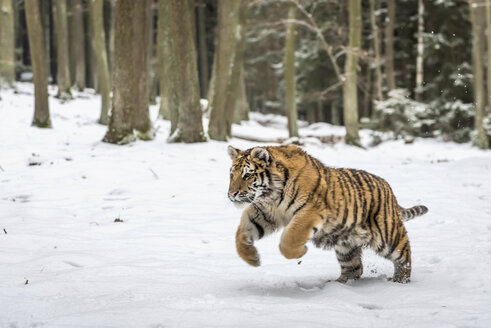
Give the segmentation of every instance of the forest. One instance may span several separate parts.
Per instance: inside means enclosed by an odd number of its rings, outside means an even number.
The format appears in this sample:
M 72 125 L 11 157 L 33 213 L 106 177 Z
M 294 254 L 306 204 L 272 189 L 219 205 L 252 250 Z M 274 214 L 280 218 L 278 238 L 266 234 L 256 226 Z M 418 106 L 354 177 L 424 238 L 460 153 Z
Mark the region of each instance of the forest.
M 0 327 L 320 327 L 488 327 L 491 320 L 491 164 L 491 0 L 0 0 Z M 231 185 L 249 181 L 253 193 L 259 180 L 272 182 L 260 192 L 280 200 L 268 209 L 278 214 L 269 223 L 255 199 L 241 210 Z M 286 255 L 283 240 L 302 214 L 305 219 L 326 220 L 323 226 L 304 226 L 298 255 Z M 272 169 L 254 175 L 238 165 L 237 155 L 248 153 Z M 349 249 L 343 245 L 355 236 L 380 240 Z M 345 213 L 324 215 L 306 210 L 322 203 L 329 210 Z M 400 242 L 401 248 L 384 243 L 384 236 Z M 389 213 L 378 229 L 374 216 Z M 397 266 L 397 252 L 405 252 L 404 265 Z M 339 235 L 326 233 L 327 224 L 339 230 Z M 397 281 L 397 270 L 410 273 Z M 425 214 L 409 220 L 407 215 Z
M 153 139 L 153 129 L 149 114 L 149 105 L 159 103 L 159 117 L 172 123 L 169 142 L 200 142 L 208 139 L 225 140 L 233 136 L 232 124 L 247 120 L 249 111 L 286 115 L 289 137 L 298 137 L 298 119 L 308 123 L 325 122 L 347 128 L 344 142 L 360 146 L 359 129 L 374 130 L 374 144 L 381 142 L 378 132 L 390 132 L 386 138 L 439 138 L 460 143 L 470 142 L 482 149 L 489 148 L 491 135 L 491 55 L 491 17 L 489 0 L 436 0 L 304 1 L 282 0 L 224 1 L 209 0 L 167 1 L 125 1 L 43 0 L 35 1 L 3 0 L 1 22 L 1 89 L 16 88 L 16 81 L 33 81 L 36 87 L 33 126 L 52 127 L 47 99 L 47 85 L 57 86 L 57 97 L 69 103 L 74 98 L 72 91 L 89 89 L 101 96 L 100 124 L 109 125 L 104 141 L 120 144 L 139 139 Z M 203 126 L 202 116 L 208 118 L 208 126 Z M 199 99 L 207 99 L 204 109 Z

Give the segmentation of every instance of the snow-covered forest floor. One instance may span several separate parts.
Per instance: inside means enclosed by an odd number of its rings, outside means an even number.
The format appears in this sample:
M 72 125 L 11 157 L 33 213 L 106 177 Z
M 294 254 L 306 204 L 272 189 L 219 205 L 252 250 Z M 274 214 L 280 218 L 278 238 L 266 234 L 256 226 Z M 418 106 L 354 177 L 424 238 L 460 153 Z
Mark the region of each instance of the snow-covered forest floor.
M 2 91 L 0 105 L 0 304 L 0 327 L 402 327 L 489 327 L 491 320 L 491 153 L 464 145 L 419 139 L 408 145 L 401 141 L 391 141 L 366 150 L 340 144 L 328 145 L 308 143 L 306 150 L 328 165 L 363 169 L 388 179 L 402 206 L 426 204 L 431 212 L 406 224 L 414 254 L 412 283 L 402 285 L 386 281 L 393 271 L 391 263 L 366 250 L 363 257 L 365 269 L 361 280 L 345 285 L 325 281 L 338 278 L 339 266 L 332 251 L 322 251 L 311 246 L 301 262 L 283 258 L 278 249 L 279 233 L 256 243 L 263 260 L 261 268 L 250 267 L 236 255 L 234 239 L 241 212 L 226 198 L 230 162 L 226 150 L 228 143 L 211 141 L 199 144 L 167 144 L 169 122 L 156 120 L 157 110 L 152 107 L 152 117 L 158 130 L 156 140 L 117 146 L 101 143 L 106 127 L 96 124 L 99 113 L 99 97 L 79 93 L 76 100 L 63 104 L 50 97 L 53 129 L 30 128 L 34 100 L 31 86 L 20 84 L 18 95 Z M 273 118 L 277 125 L 265 127 L 253 121 L 233 128 L 242 135 L 284 137 L 287 131 Z M 318 123 L 313 127 L 300 129 L 303 135 L 343 134 L 342 129 Z M 229 143 L 240 148 L 248 148 L 258 144 L 234 138 Z

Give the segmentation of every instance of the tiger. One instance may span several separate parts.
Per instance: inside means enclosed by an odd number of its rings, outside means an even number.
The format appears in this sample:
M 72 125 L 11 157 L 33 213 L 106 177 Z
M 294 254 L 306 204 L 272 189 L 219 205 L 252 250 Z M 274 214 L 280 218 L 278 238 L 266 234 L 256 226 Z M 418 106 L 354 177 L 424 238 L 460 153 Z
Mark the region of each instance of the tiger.
M 328 167 L 299 147 L 292 145 L 284 146 L 263 146 L 240 150 L 228 145 L 228 154 L 232 160 L 228 197 L 232 203 L 245 205 L 236 234 L 236 248 L 239 256 L 251 266 L 260 266 L 260 257 L 254 243 L 264 237 L 284 228 L 280 239 L 279 250 L 286 259 L 298 259 L 305 255 L 308 249 L 306 243 L 310 240 L 316 248 L 334 249 L 342 273 L 336 281 L 342 283 L 359 279 L 363 272 L 361 257 L 363 248 L 371 248 L 379 255 L 391 261 L 394 266 L 394 275 L 390 280 L 400 283 L 410 283 L 411 271 L 411 250 L 407 232 L 403 223 L 428 212 L 428 208 L 422 205 L 414 206 L 407 209 L 399 206 L 391 187 L 384 179 L 362 170 Z

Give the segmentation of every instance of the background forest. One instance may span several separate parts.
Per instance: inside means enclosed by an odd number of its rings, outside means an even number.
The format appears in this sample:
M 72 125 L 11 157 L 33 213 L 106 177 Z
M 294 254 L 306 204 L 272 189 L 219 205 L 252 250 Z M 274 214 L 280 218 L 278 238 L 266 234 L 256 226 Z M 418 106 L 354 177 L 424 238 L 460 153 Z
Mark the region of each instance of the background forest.
M 73 97 L 71 90 L 91 88 L 102 96 L 100 124 L 110 124 L 104 140 L 113 143 L 126 143 L 138 138 L 153 139 L 153 129 L 148 110 L 149 104 L 160 103 L 160 117 L 172 121 L 170 141 L 196 142 L 208 139 L 224 140 L 233 135 L 232 123 L 247 120 L 249 111 L 287 115 L 290 138 L 298 136 L 298 119 L 311 123 L 325 122 L 346 127 L 345 142 L 359 146 L 359 128 L 390 132 L 384 138 L 405 138 L 409 143 L 415 137 L 437 137 L 458 142 L 472 142 L 480 148 L 489 148 L 491 135 L 490 101 L 491 97 L 491 12 L 489 0 L 352 0 L 346 1 L 322 0 L 261 0 L 245 1 L 188 0 L 184 1 L 48 0 L 30 1 L 2 0 L 0 21 L 1 45 L 0 50 L 1 88 L 16 88 L 16 81 L 34 81 L 37 89 L 33 125 L 51 127 L 46 83 L 58 85 L 57 97 L 68 103 Z M 380 134 L 373 132 L 372 145 L 381 142 Z M 201 118 L 203 111 L 209 122 L 204 130 Z M 200 98 L 209 100 L 200 104 Z

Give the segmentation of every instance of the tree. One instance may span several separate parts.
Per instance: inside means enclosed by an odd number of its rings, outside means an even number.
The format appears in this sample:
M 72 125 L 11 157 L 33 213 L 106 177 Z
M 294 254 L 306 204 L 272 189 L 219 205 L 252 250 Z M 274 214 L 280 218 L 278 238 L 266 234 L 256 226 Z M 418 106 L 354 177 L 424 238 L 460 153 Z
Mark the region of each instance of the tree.
M 370 0 L 370 16 L 373 38 L 373 43 L 375 55 L 375 59 L 376 81 L 376 88 L 377 98 L 379 101 L 383 101 L 382 84 L 383 86 L 382 79 L 381 67 L 380 56 L 380 48 L 378 28 L 376 21 L 376 9 L 375 0 Z
M 396 7 L 395 0 L 387 0 L 387 9 L 388 11 L 386 20 L 385 37 L 385 72 L 388 90 L 390 91 L 396 88 L 394 72 L 394 43 L 393 39 L 394 35 L 395 19 L 395 15 Z
M 99 123 L 107 125 L 109 120 L 108 115 L 111 101 L 110 96 L 111 87 L 106 46 L 106 41 L 103 20 L 103 0 L 94 0 L 90 2 L 90 15 L 94 38 L 95 51 L 97 60 L 98 75 L 101 97 L 101 109 Z
M 165 40 L 163 54 L 166 59 L 165 68 L 165 95 L 171 119 L 171 131 L 170 142 L 183 142 L 187 143 L 205 141 L 201 120 L 202 116 L 199 97 L 199 86 L 196 51 L 194 35 L 194 21 L 192 11 L 194 7 L 192 0 L 161 0 L 163 16 L 159 17 L 166 21 L 164 34 Z
M 75 85 L 79 91 L 83 91 L 86 85 L 85 78 L 86 73 L 85 66 L 85 41 L 83 11 L 83 7 L 82 0 L 71 0 L 73 15 L 71 24 L 72 34 L 73 41 L 71 41 L 73 46 L 72 57 L 73 57 L 74 65 Z M 91 7 L 94 1 L 91 1 Z
M 475 128 L 477 135 L 475 142 L 478 147 L 482 149 L 486 149 L 489 148 L 489 144 L 483 125 L 485 98 L 483 64 L 483 58 L 481 54 L 481 47 L 484 40 L 481 40 L 481 34 L 483 27 L 482 21 L 478 16 L 477 0 L 469 0 L 470 19 L 472 25 L 473 43 L 472 41 L 473 62 L 474 84 L 475 119 Z
M 67 17 L 67 5 L 66 0 L 55 0 L 55 26 L 57 41 L 57 74 L 58 92 L 57 97 L 64 99 L 68 99 L 72 98 L 71 91 L 71 84 L 69 63 L 68 40 Z
M 359 141 L 358 126 L 358 108 L 357 85 L 357 71 L 358 61 L 361 45 L 361 29 L 362 25 L 361 12 L 361 0 L 349 0 L 349 42 L 345 64 L 345 81 L 343 85 L 343 111 L 346 130 L 346 135 L 345 139 L 346 143 L 354 145 L 360 145 Z
M 198 21 L 198 43 L 199 47 L 200 73 L 200 93 L 202 98 L 206 97 L 208 90 L 208 81 L 209 77 L 208 70 L 208 51 L 207 46 L 205 22 L 205 10 L 206 4 L 203 0 L 199 0 L 198 5 L 197 19 Z
M 208 133 L 211 139 L 225 141 L 231 134 L 231 127 L 233 120 L 233 107 L 227 107 L 227 97 L 231 95 L 234 87 L 233 82 L 233 73 L 241 71 L 234 69 L 234 58 L 236 54 L 236 37 L 241 33 L 236 33 L 239 22 L 239 13 L 242 1 L 237 0 L 235 1 L 222 1 L 218 2 L 218 30 L 215 66 L 216 72 L 213 89 L 213 99 L 210 99 L 210 117 Z
M 131 68 L 133 67 L 133 58 L 134 40 L 133 21 L 135 13 L 135 4 L 133 0 L 117 0 L 115 10 L 115 50 L 113 72 L 113 96 L 112 109 L 109 122 L 108 129 L 104 137 L 103 141 L 116 144 L 126 144 L 135 140 L 132 121 L 134 110 L 135 112 L 134 99 L 134 72 Z
M 487 60 L 487 90 L 488 108 L 487 113 L 491 113 L 491 0 L 486 0 L 486 16 L 487 38 L 487 47 L 488 51 Z
M 51 127 L 49 109 L 46 66 L 45 51 L 43 41 L 43 30 L 41 22 L 40 5 L 38 1 L 25 1 L 25 10 L 28 33 L 29 45 L 32 64 L 35 93 L 35 100 L 34 117 L 32 123 L 33 126 L 44 127 Z
M 416 101 L 422 102 L 423 96 L 423 79 L 424 69 L 423 65 L 424 45 L 423 39 L 424 27 L 424 4 L 423 0 L 418 0 L 418 24 L 417 47 L 416 73 L 416 89 L 415 87 Z
M 166 3 L 162 0 L 159 0 L 158 7 L 158 20 L 157 43 L 157 50 L 159 77 L 160 99 L 159 116 L 164 119 L 170 120 L 169 101 L 167 97 L 167 88 L 166 79 L 169 78 L 166 71 L 167 68 L 172 65 L 174 58 L 168 57 L 170 55 L 165 53 L 169 51 L 165 49 L 165 44 L 170 41 L 168 34 L 168 25 L 164 17 L 166 8 L 165 7 Z
M 289 137 L 298 137 L 297 111 L 296 106 L 296 92 L 295 59 L 295 33 L 294 23 L 291 22 L 287 24 L 285 52 L 284 64 L 285 84 L 285 108 L 288 121 L 288 125 Z M 289 6 L 288 17 L 289 20 L 295 20 L 296 5 L 291 2 Z
M 0 88 L 11 87 L 14 85 L 15 79 L 15 44 L 14 21 L 14 12 L 12 4 L 12 0 L 0 0 L 0 7 L 1 8 L 0 15 Z
M 147 53 L 148 49 L 148 30 L 150 27 L 146 22 L 151 19 L 151 12 L 150 8 L 153 0 L 144 0 L 143 3 L 139 2 L 135 4 L 133 24 L 133 44 L 131 50 L 133 53 L 133 61 L 132 65 L 134 82 L 134 103 L 135 107 L 133 113 L 133 127 L 138 133 L 140 139 L 148 140 L 153 139 L 153 131 L 149 115 L 149 99 L 148 70 L 148 57 Z

